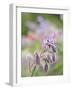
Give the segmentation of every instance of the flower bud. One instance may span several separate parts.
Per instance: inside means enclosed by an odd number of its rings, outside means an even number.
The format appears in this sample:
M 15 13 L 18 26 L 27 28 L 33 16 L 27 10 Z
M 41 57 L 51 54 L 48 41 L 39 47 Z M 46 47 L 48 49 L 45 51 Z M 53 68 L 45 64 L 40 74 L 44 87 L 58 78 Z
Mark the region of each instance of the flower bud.
M 46 63 L 44 69 L 46 73 L 48 69 L 48 64 Z
M 35 57 L 36 61 L 36 64 L 40 64 L 40 59 L 38 54 L 36 53 Z
M 57 47 L 53 46 L 52 47 L 53 52 L 56 52 L 56 48 Z
M 53 53 L 52 58 L 53 62 L 55 62 L 55 55 Z

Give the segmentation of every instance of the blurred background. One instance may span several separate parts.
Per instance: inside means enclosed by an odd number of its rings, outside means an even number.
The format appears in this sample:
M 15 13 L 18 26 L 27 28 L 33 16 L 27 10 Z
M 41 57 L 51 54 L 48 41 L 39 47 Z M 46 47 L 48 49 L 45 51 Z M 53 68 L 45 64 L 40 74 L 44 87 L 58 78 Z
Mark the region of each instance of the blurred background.
M 61 14 L 52 14 L 36 13 L 26 13 L 22 12 L 21 15 L 21 54 L 22 52 L 21 57 L 21 75 L 22 77 L 26 77 L 31 76 L 31 69 L 33 68 L 32 66 L 34 63 L 34 53 L 36 52 L 40 53 L 42 50 L 42 44 L 45 39 L 49 38 L 53 39 L 56 45 L 56 63 L 52 64 L 49 64 L 48 72 L 46 73 L 41 70 L 43 69 L 36 69 L 38 70 L 34 71 L 33 76 L 42 76 L 63 75 L 63 15 Z

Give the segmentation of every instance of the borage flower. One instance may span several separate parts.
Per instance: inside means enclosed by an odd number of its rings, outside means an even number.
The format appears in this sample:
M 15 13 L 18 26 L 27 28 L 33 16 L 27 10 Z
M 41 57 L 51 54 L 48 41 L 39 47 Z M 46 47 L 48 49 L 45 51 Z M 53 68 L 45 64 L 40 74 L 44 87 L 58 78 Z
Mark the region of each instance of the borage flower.
M 45 66 L 44 69 L 47 73 L 48 69 L 48 64 L 54 64 L 54 63 L 56 60 L 56 46 L 54 40 L 52 38 L 48 38 L 48 39 L 43 41 L 43 47 L 41 48 L 44 48 L 44 51 L 41 56 L 45 56 L 46 57 L 42 58 L 45 62 Z M 50 51 L 50 49 L 51 49 L 51 50 Z

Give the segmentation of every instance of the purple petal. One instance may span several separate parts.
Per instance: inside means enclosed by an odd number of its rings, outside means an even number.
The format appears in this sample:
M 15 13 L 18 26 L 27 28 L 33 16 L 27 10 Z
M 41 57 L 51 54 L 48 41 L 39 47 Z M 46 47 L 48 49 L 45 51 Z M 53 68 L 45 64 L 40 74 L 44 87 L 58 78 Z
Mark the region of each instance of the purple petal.
M 53 62 L 55 62 L 55 55 L 53 55 L 52 58 Z

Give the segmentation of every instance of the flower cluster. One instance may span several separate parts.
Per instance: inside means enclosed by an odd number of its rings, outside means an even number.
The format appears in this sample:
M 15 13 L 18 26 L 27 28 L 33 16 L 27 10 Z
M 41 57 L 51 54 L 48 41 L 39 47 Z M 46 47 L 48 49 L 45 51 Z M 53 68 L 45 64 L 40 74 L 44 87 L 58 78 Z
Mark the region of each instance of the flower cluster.
M 48 70 L 48 64 L 54 64 L 56 60 L 56 46 L 53 40 L 48 39 L 43 42 L 44 46 L 43 48 L 42 46 L 43 50 L 40 55 L 36 52 L 35 55 L 35 64 L 37 65 L 41 65 L 41 60 L 44 61 L 44 71 L 47 72 Z

